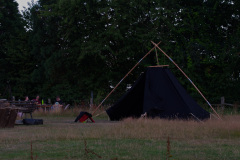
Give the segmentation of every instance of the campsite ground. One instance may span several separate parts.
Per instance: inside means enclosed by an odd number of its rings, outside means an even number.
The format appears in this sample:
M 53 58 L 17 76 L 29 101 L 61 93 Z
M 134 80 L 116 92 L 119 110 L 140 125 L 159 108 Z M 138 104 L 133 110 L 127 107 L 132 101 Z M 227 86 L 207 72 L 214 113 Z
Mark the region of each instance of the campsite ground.
M 223 116 L 223 120 L 212 119 L 205 122 L 183 121 L 171 121 L 156 119 L 152 120 L 148 119 L 126 119 L 120 122 L 111 122 L 107 121 L 107 116 L 103 114 L 101 117 L 95 117 L 96 123 L 75 123 L 73 122 L 79 111 L 73 110 L 66 113 L 33 113 L 34 118 L 43 119 L 45 124 L 32 126 L 17 125 L 13 128 L 9 129 L 0 129 L 0 159 L 90 159 L 119 159 L 135 159 L 139 160 L 148 159 L 154 160 L 165 159 L 188 159 L 203 160 L 207 159 L 211 160 L 218 159 L 240 159 L 240 115 L 227 115 Z

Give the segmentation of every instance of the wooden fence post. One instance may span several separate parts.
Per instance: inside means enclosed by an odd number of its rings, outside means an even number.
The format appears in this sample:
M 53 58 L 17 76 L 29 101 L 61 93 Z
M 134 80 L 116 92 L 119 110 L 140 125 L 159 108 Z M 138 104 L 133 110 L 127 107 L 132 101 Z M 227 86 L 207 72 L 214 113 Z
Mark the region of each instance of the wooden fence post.
M 221 107 L 223 111 L 224 109 L 225 99 L 224 95 L 222 98 L 221 96 Z
M 91 91 L 90 106 L 90 108 L 93 108 L 93 91 Z

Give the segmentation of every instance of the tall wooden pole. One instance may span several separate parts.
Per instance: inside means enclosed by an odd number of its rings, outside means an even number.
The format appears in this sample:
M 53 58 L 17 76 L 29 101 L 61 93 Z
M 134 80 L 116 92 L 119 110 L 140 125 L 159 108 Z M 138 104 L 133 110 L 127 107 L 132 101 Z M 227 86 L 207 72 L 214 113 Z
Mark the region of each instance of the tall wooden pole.
M 157 65 L 159 65 L 158 57 L 157 50 L 155 47 L 156 57 Z
M 122 78 L 119 82 L 112 90 L 103 100 L 93 112 L 92 115 L 93 115 L 104 102 L 114 91 L 126 77 L 138 66 L 143 59 L 147 57 L 147 55 L 149 55 L 156 47 L 157 46 L 162 42 L 157 43 L 159 44 L 155 44 L 155 45 L 144 57 L 140 59 L 134 67 Z
M 182 73 L 190 82 L 195 88 L 207 103 L 211 108 L 217 116 L 220 120 L 221 119 L 217 112 L 215 110 L 205 97 L 201 92 L 191 80 L 182 70 L 171 58 L 171 57 L 168 56 L 158 45 L 151 41 L 154 45 L 156 48 L 157 48 L 170 60 Z

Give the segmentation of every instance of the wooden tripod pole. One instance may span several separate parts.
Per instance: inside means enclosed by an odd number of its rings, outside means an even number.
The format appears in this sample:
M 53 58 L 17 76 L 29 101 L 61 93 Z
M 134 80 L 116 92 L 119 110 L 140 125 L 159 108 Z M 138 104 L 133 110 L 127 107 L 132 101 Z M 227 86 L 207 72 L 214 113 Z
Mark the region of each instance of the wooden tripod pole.
M 151 41 L 154 45 L 156 48 L 157 48 L 170 60 L 182 73 L 190 82 L 195 88 L 207 103 L 218 117 L 220 119 L 221 119 L 217 112 L 215 110 L 204 96 L 201 92 L 191 80 L 182 70 L 168 55 L 159 47 L 158 46 L 158 45 Z
M 103 100 L 97 107 L 97 108 L 93 111 L 92 116 L 104 102 L 114 91 L 126 77 L 136 68 L 143 59 L 147 57 L 147 55 L 149 55 L 156 47 L 157 46 L 162 42 L 158 42 L 160 43 L 154 45 L 157 45 L 153 47 L 144 57 L 140 59 L 134 67 L 122 78 L 119 82 L 112 90 Z
M 158 56 L 156 47 L 155 49 L 156 57 L 157 65 L 159 65 Z

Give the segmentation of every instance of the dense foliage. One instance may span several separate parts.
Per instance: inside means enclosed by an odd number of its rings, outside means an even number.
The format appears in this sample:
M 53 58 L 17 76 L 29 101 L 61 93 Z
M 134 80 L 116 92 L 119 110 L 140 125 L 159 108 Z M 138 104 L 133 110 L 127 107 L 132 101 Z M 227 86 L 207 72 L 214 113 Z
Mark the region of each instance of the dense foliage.
M 42 0 L 32 4 L 21 15 L 18 11 L 17 4 L 14 0 L 0 0 L 0 63 L 0 97 L 9 98 L 13 95 L 22 99 L 26 94 L 33 98 L 37 94 L 46 99 L 60 95 L 64 101 L 72 103 L 88 102 L 92 91 L 96 103 L 103 99 L 111 90 L 111 86 L 115 86 L 127 72 L 153 47 L 151 41 L 157 42 L 162 41 L 160 47 L 173 58 L 212 103 L 218 103 L 221 96 L 225 96 L 228 102 L 239 101 L 240 89 L 240 47 L 239 43 L 240 37 L 240 2 L 236 0 L 197 0 L 193 1 L 173 0 L 140 0 L 136 1 L 122 0 Z M 126 89 L 126 85 L 133 83 L 146 66 L 157 64 L 154 51 L 132 73 L 119 87 L 117 91 L 107 100 L 109 104 L 121 95 Z M 175 67 L 158 51 L 160 64 L 169 64 L 176 76 L 187 89 L 198 101 L 202 101 L 201 97 L 193 87 Z

